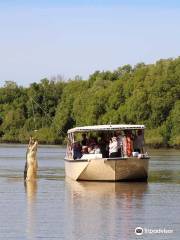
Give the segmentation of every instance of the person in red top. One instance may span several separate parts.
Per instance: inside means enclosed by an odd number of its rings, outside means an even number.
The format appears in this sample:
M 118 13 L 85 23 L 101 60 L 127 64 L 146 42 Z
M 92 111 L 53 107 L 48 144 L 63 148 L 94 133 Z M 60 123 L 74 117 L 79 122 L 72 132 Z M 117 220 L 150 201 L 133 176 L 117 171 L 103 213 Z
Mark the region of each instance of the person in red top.
M 125 131 L 125 135 L 123 139 L 123 144 L 124 156 L 130 157 L 132 156 L 133 148 L 133 142 L 132 133 L 129 129 L 128 131 Z

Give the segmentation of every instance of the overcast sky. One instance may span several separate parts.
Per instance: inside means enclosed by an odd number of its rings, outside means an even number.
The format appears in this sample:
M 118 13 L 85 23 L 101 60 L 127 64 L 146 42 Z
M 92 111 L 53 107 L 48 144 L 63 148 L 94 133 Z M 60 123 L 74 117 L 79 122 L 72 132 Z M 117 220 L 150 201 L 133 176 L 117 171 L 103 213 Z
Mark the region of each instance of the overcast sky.
M 36 82 L 45 77 L 50 78 L 59 74 L 63 76 L 67 79 L 79 75 L 85 79 L 96 70 L 114 70 L 120 66 L 127 64 L 135 65 L 139 62 L 152 63 L 160 59 L 165 58 L 176 57 L 180 55 L 180 1 L 170 0 L 165 1 L 155 0 L 90 0 L 63 0 L 33 0 L 29 1 L 25 0 L 0 0 L 0 86 L 3 86 L 5 80 L 10 80 L 15 81 L 20 85 L 28 86 L 29 83 Z

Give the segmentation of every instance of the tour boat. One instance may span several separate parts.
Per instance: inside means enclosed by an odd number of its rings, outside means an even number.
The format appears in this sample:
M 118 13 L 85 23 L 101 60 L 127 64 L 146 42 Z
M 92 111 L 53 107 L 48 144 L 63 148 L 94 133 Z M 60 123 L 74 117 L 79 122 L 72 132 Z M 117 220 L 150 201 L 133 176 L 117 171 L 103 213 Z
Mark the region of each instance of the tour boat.
M 66 176 L 74 180 L 95 181 L 147 181 L 148 175 L 148 170 L 149 158 L 148 154 L 145 150 L 144 145 L 144 135 L 145 125 L 126 125 L 122 124 L 116 125 L 109 125 L 100 125 L 77 127 L 68 130 L 68 140 L 66 154 L 65 159 L 65 172 Z M 78 146 L 82 148 L 82 135 L 87 136 L 87 141 L 89 139 L 96 139 L 101 149 L 105 149 L 109 152 L 109 142 L 114 136 L 121 137 L 120 152 L 119 156 L 104 155 L 101 151 L 97 153 L 91 151 L 88 153 L 81 154 L 78 158 L 73 156 L 74 152 L 75 152 L 74 147 L 77 142 Z M 143 136 L 143 148 L 138 152 L 133 149 L 127 153 L 126 145 L 123 144 L 126 140 L 126 135 L 127 133 L 131 134 L 131 144 L 133 148 L 134 140 L 139 130 L 140 130 Z M 102 138 L 106 140 L 103 143 Z

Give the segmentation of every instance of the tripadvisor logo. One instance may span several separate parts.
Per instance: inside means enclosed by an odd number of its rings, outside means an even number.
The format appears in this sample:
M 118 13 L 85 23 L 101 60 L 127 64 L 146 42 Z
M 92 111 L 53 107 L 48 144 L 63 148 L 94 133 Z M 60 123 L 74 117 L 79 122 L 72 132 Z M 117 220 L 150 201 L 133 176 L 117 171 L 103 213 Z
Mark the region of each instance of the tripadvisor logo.
M 135 233 L 136 235 L 149 234 L 169 234 L 173 233 L 173 229 L 159 228 L 155 229 L 145 228 L 140 227 L 136 227 L 135 229 Z
M 135 234 L 138 235 L 142 235 L 143 233 L 143 228 L 139 227 L 135 228 Z

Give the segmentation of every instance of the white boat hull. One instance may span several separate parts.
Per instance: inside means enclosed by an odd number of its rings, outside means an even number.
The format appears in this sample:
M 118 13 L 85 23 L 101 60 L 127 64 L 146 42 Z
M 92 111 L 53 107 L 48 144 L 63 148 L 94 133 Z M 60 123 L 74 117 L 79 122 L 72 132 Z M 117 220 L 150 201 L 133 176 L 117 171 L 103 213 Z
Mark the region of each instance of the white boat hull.
M 148 167 L 149 159 L 147 158 L 143 158 L 139 159 L 134 157 L 130 158 L 124 159 L 102 159 L 80 160 L 71 160 L 65 159 L 65 170 L 66 176 L 70 178 L 75 180 L 98 181 L 114 181 L 137 180 L 142 180 L 146 181 L 148 177 Z

